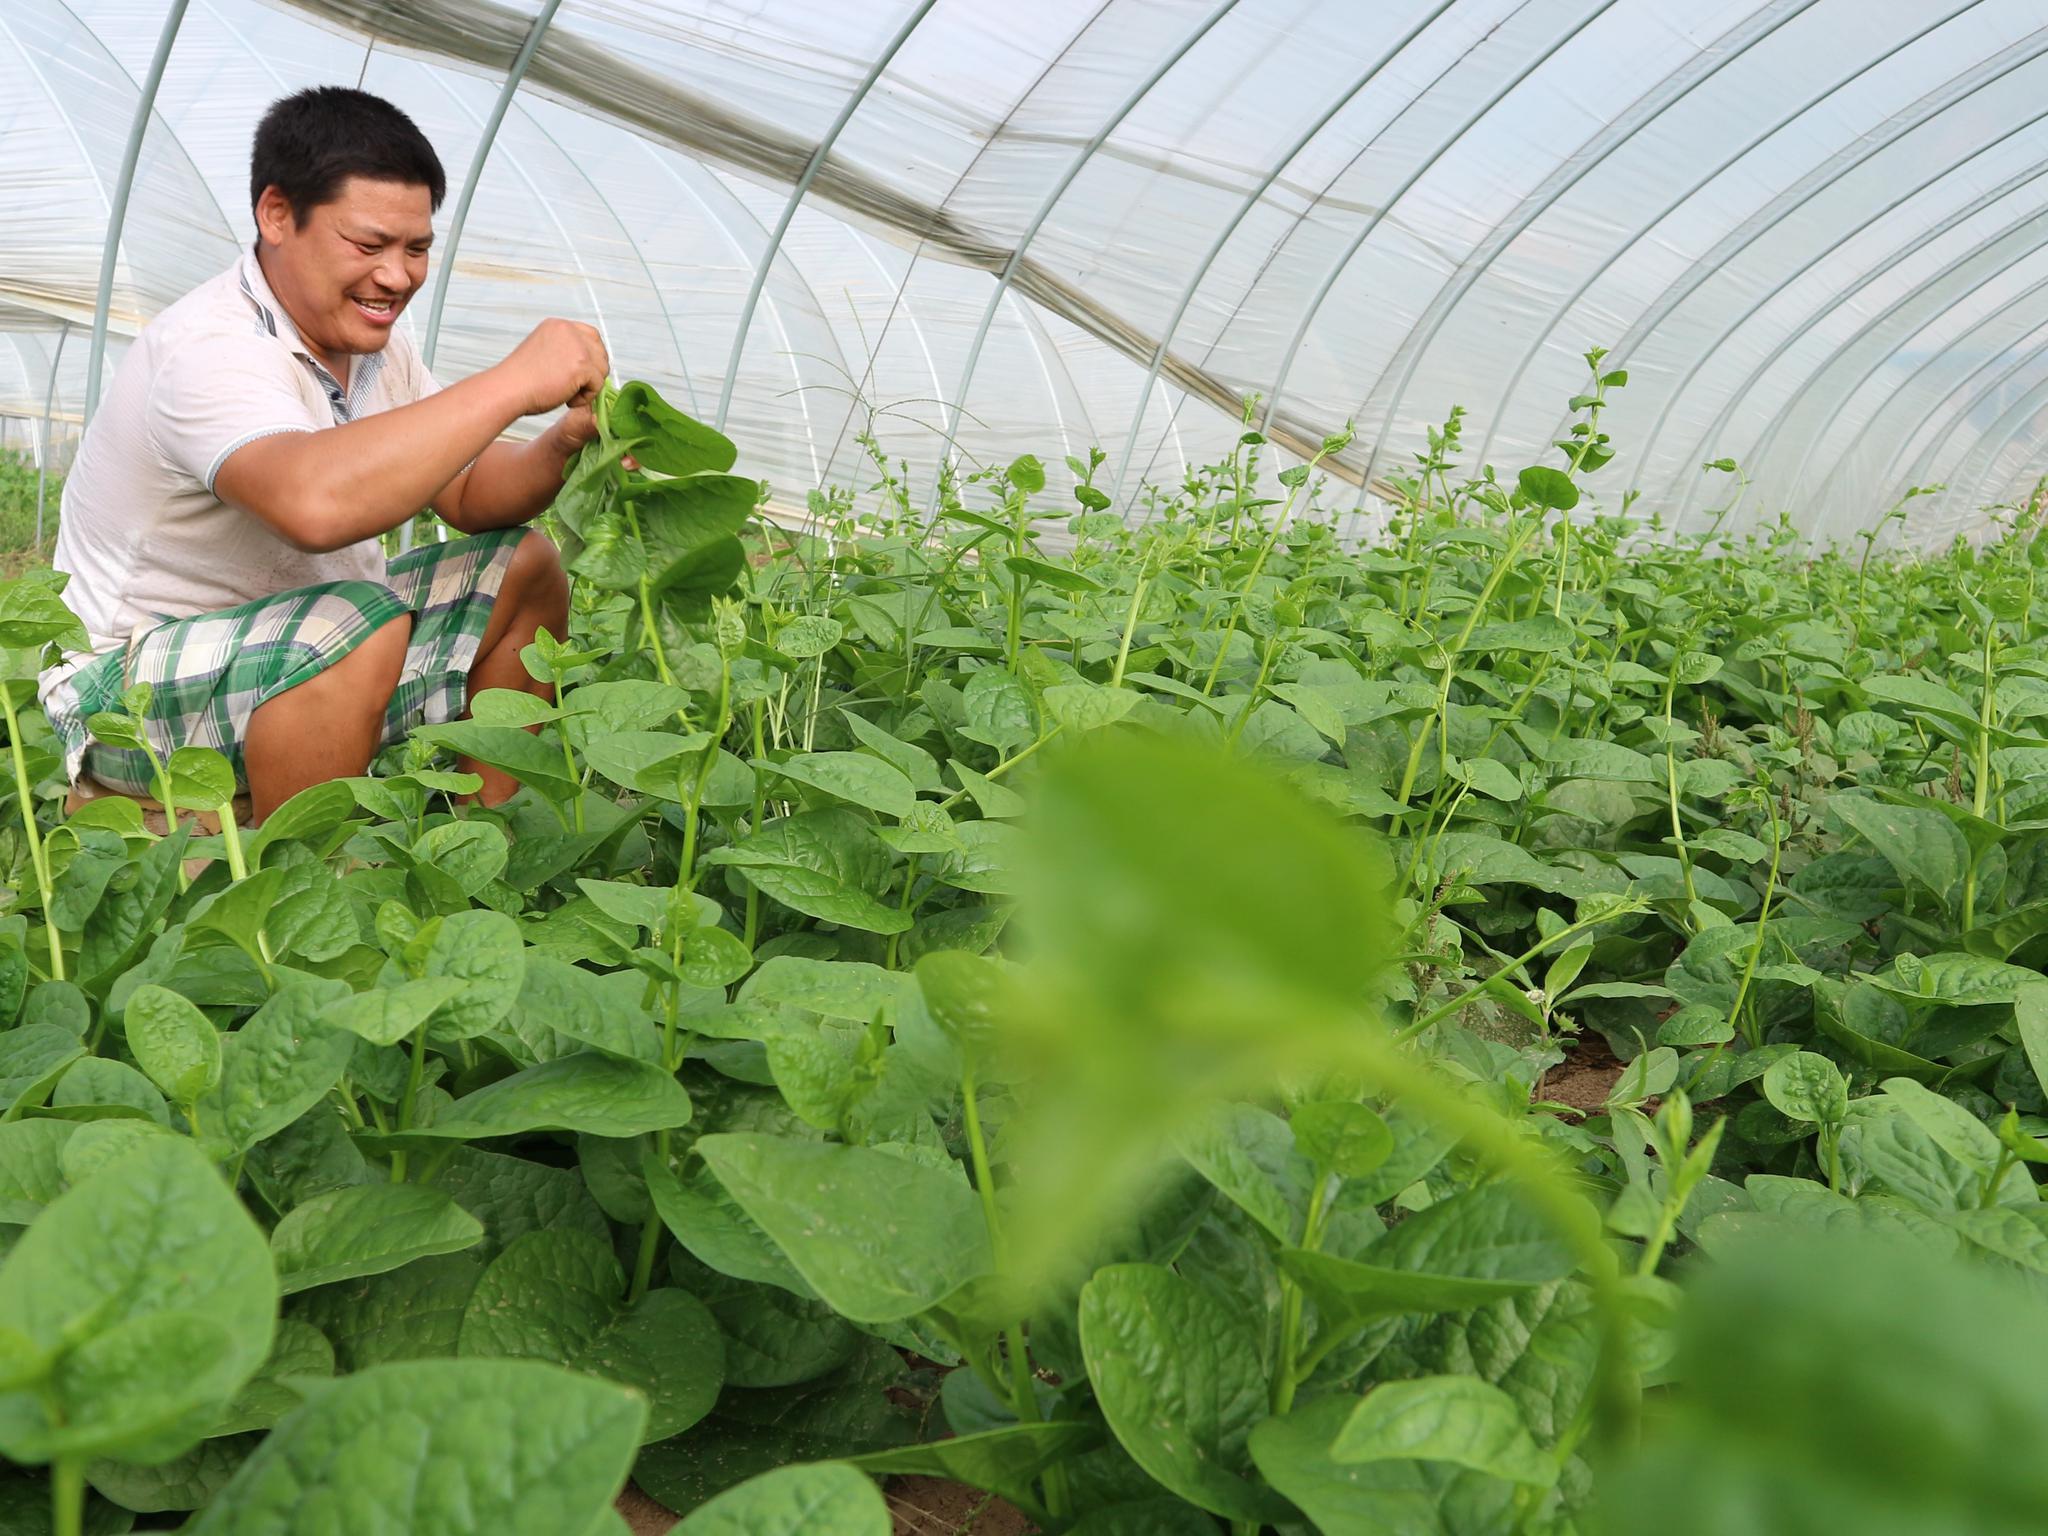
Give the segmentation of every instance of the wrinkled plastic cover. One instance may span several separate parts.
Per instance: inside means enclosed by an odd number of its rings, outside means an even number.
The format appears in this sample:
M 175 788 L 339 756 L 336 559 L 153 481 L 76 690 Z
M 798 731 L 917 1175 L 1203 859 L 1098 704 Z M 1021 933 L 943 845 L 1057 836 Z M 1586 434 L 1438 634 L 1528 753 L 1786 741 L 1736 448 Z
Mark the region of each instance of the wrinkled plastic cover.
M 491 365 L 550 313 L 597 324 L 623 377 L 642 377 L 729 433 L 787 510 L 820 484 L 870 484 L 866 437 L 926 495 L 948 444 L 966 466 L 1105 449 L 1120 510 L 1228 449 L 1246 396 L 1288 463 L 1352 420 L 1325 502 L 1345 512 L 1387 489 L 1454 403 L 1467 406 L 1466 462 L 1512 468 L 1549 456 L 1595 344 L 1631 375 L 1603 422 L 1620 453 L 1594 485 L 1610 506 L 1631 487 L 1673 527 L 1700 527 L 1736 500 L 1739 479 L 1701 465 L 1732 457 L 1748 480 L 1733 523 L 1788 514 L 1816 539 L 1850 539 L 1915 484 L 1948 488 L 1912 502 L 1904 537 L 1922 545 L 1983 528 L 1988 505 L 2026 496 L 2048 466 L 2048 0 L 1032 0 L 560 0 L 482 165 L 435 347 L 444 380 Z M 452 180 L 443 231 L 540 0 L 190 0 L 144 137 L 109 308 L 110 365 L 139 324 L 229 261 L 247 237 L 247 139 L 266 102 L 311 83 L 361 83 L 411 112 L 439 148 Z M 77 431 L 101 252 L 131 123 L 169 0 L 5 0 L 0 23 L 0 415 Z M 425 341 L 426 294 L 404 320 Z

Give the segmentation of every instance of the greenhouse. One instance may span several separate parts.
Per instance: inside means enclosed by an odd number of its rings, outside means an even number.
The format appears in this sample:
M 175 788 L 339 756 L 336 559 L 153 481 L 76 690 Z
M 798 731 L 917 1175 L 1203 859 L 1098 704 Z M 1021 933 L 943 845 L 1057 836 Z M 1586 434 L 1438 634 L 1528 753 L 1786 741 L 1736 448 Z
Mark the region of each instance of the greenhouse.
M 0 1536 L 171 1531 L 201 1536 L 1631 1536 L 2030 1536 L 2048 1527 L 2048 904 L 2048 20 L 2046 0 L 346 0 L 0 0 Z

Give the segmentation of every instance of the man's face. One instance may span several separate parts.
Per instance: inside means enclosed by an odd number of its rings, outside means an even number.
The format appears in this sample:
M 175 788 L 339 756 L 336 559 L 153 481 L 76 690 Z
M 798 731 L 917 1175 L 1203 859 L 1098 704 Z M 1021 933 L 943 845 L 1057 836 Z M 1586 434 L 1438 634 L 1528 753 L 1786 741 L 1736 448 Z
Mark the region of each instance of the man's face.
M 332 366 L 343 355 L 376 353 L 386 345 L 398 315 L 425 281 L 432 235 L 431 193 L 425 186 L 351 176 L 342 182 L 334 200 L 316 206 L 300 221 L 275 187 L 266 189 L 256 208 L 265 275 L 311 350 Z

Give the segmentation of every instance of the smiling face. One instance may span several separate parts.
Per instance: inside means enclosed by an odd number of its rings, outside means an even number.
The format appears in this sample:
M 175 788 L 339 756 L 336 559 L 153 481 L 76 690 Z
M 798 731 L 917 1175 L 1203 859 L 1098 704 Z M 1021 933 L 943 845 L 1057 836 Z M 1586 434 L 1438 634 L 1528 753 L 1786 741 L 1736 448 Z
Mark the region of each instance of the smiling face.
M 427 186 L 353 176 L 342 181 L 335 197 L 310 208 L 301 219 L 275 185 L 266 189 L 256 205 L 260 260 L 264 274 L 309 349 L 339 377 L 345 377 L 347 356 L 377 352 L 386 345 L 397 317 L 425 283 L 432 235 L 432 197 Z

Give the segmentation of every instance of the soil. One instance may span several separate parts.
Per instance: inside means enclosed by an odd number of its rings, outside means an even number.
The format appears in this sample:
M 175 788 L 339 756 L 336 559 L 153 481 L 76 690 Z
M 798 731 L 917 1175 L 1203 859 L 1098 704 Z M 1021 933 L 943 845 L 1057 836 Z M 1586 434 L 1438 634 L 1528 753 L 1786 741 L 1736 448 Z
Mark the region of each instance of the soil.
M 1038 1528 L 1013 1506 L 966 1484 L 924 1476 L 904 1476 L 891 1479 L 885 1494 L 892 1517 L 892 1536 L 1025 1536 Z
M 1548 1072 L 1538 1084 L 1534 1095 L 1536 1099 L 1565 1104 L 1582 1115 L 1599 1112 L 1624 1069 L 1604 1037 L 1589 1028 L 1571 1044 L 1565 1061 Z
M 617 1499 L 617 1508 L 633 1536 L 662 1536 L 678 1523 L 678 1517 L 643 1492 L 635 1485 L 629 1483 Z
M 884 1494 L 892 1516 L 893 1536 L 1026 1536 L 1037 1529 L 1015 1507 L 964 1484 L 930 1477 L 906 1476 L 891 1479 Z M 633 1536 L 663 1536 L 677 1524 L 677 1517 L 630 1483 L 616 1504 Z

